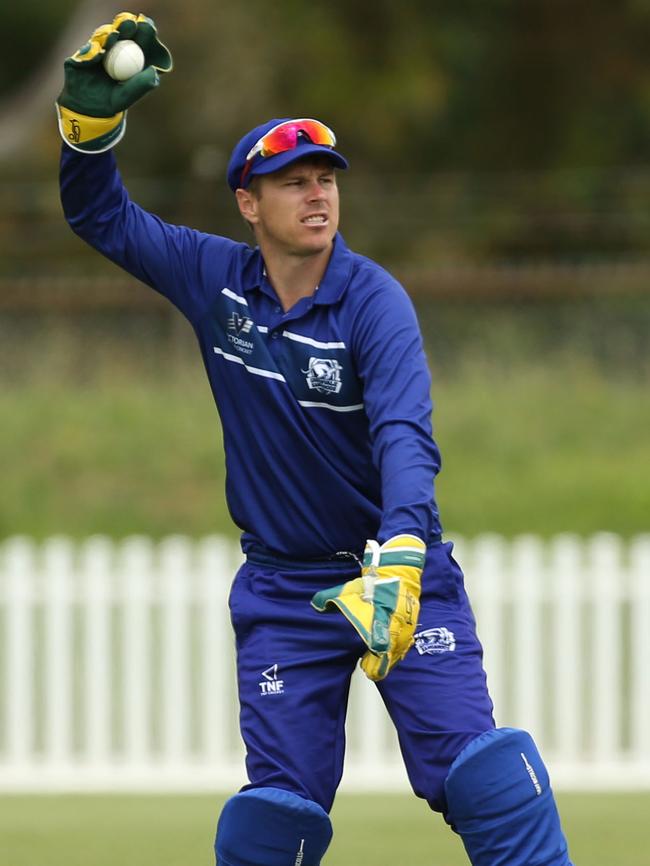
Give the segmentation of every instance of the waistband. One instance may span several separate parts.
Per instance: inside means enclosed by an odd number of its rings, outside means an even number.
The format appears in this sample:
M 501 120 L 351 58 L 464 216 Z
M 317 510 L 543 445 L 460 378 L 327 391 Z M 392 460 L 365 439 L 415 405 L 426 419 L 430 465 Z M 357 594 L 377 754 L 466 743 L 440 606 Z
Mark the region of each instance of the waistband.
M 345 568 L 356 567 L 361 568 L 363 559 L 363 551 L 337 551 L 328 555 L 317 557 L 289 557 L 266 548 L 254 546 L 245 553 L 246 560 L 254 564 L 267 565 L 285 569 L 305 569 L 322 567 Z M 427 548 L 441 542 L 442 538 L 441 534 L 433 534 L 427 544 Z
M 321 567 L 346 568 L 357 567 L 361 569 L 363 552 L 339 551 L 326 556 L 309 558 L 302 557 L 298 558 L 284 556 L 266 549 L 252 548 L 246 552 L 246 560 L 254 564 L 268 565 L 284 569 L 298 570 L 302 569 L 306 570 Z

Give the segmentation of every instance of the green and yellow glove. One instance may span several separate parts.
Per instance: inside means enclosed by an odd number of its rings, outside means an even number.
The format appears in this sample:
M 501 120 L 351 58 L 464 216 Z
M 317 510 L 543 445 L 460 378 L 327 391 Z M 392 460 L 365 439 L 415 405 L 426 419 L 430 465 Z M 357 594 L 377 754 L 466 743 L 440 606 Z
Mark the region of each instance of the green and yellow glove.
M 371 539 L 366 544 L 361 577 L 315 594 L 311 601 L 312 606 L 319 612 L 339 610 L 355 628 L 368 647 L 361 661 L 361 668 L 371 680 L 382 680 L 412 646 L 420 607 L 421 576 L 425 561 L 426 547 L 423 541 L 413 535 L 397 535 L 380 545 Z
M 159 83 L 159 73 L 171 71 L 173 64 L 170 52 L 158 39 L 154 22 L 145 16 L 124 12 L 116 16 L 112 23 L 103 25 L 95 30 L 86 44 L 64 62 L 65 75 L 64 86 L 56 102 L 61 136 L 70 147 L 85 153 L 98 153 L 113 147 L 122 137 L 125 130 L 127 109 Z M 139 45 L 145 55 L 145 69 L 124 81 L 116 81 L 104 70 L 103 60 L 117 40 L 131 39 Z

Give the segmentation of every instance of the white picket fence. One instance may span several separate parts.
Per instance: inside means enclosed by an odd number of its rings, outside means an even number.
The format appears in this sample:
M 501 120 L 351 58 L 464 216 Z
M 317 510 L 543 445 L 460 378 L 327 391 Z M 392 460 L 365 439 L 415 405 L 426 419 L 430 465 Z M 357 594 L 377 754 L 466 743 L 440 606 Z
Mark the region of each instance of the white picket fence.
M 98 536 L 80 544 L 58 537 L 39 545 L 25 538 L 12 538 L 0 545 L 0 791 L 90 790 L 232 790 L 245 781 L 242 745 L 238 734 L 233 642 L 226 604 L 229 583 L 242 557 L 236 544 L 213 536 L 197 542 L 176 536 L 157 544 L 140 537 L 117 544 Z M 456 554 L 464 569 L 483 644 L 490 688 L 497 707 L 497 723 L 527 728 L 538 741 L 558 788 L 650 789 L 650 534 L 625 543 L 611 534 L 584 540 L 565 535 L 546 542 L 528 536 L 507 542 L 493 535 L 456 543 Z M 393 730 L 373 686 L 358 673 L 354 678 L 348 724 L 348 749 L 343 787 L 376 790 L 407 786 Z

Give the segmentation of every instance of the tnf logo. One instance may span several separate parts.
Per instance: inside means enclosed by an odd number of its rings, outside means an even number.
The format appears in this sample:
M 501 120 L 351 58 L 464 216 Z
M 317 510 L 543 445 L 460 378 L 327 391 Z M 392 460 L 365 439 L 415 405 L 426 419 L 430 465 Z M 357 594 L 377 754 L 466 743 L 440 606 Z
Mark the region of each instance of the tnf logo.
M 262 695 L 283 694 L 284 692 L 284 681 L 278 678 L 278 665 L 276 663 L 261 673 L 265 679 L 259 683 Z

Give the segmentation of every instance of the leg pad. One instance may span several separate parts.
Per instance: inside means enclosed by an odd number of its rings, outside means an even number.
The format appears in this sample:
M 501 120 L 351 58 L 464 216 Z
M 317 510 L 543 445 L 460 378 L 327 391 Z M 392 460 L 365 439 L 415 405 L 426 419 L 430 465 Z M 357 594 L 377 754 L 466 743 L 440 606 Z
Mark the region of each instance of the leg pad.
M 318 866 L 331 840 L 332 830 L 329 816 L 318 804 L 285 790 L 269 787 L 247 789 L 230 798 L 224 806 L 219 819 L 215 844 L 216 866 Z
M 473 866 L 571 866 L 567 848 L 546 768 L 530 735 L 524 731 L 510 728 L 498 728 L 486 732 L 468 744 L 452 764 L 445 786 L 448 808 L 446 819 L 461 837 Z

